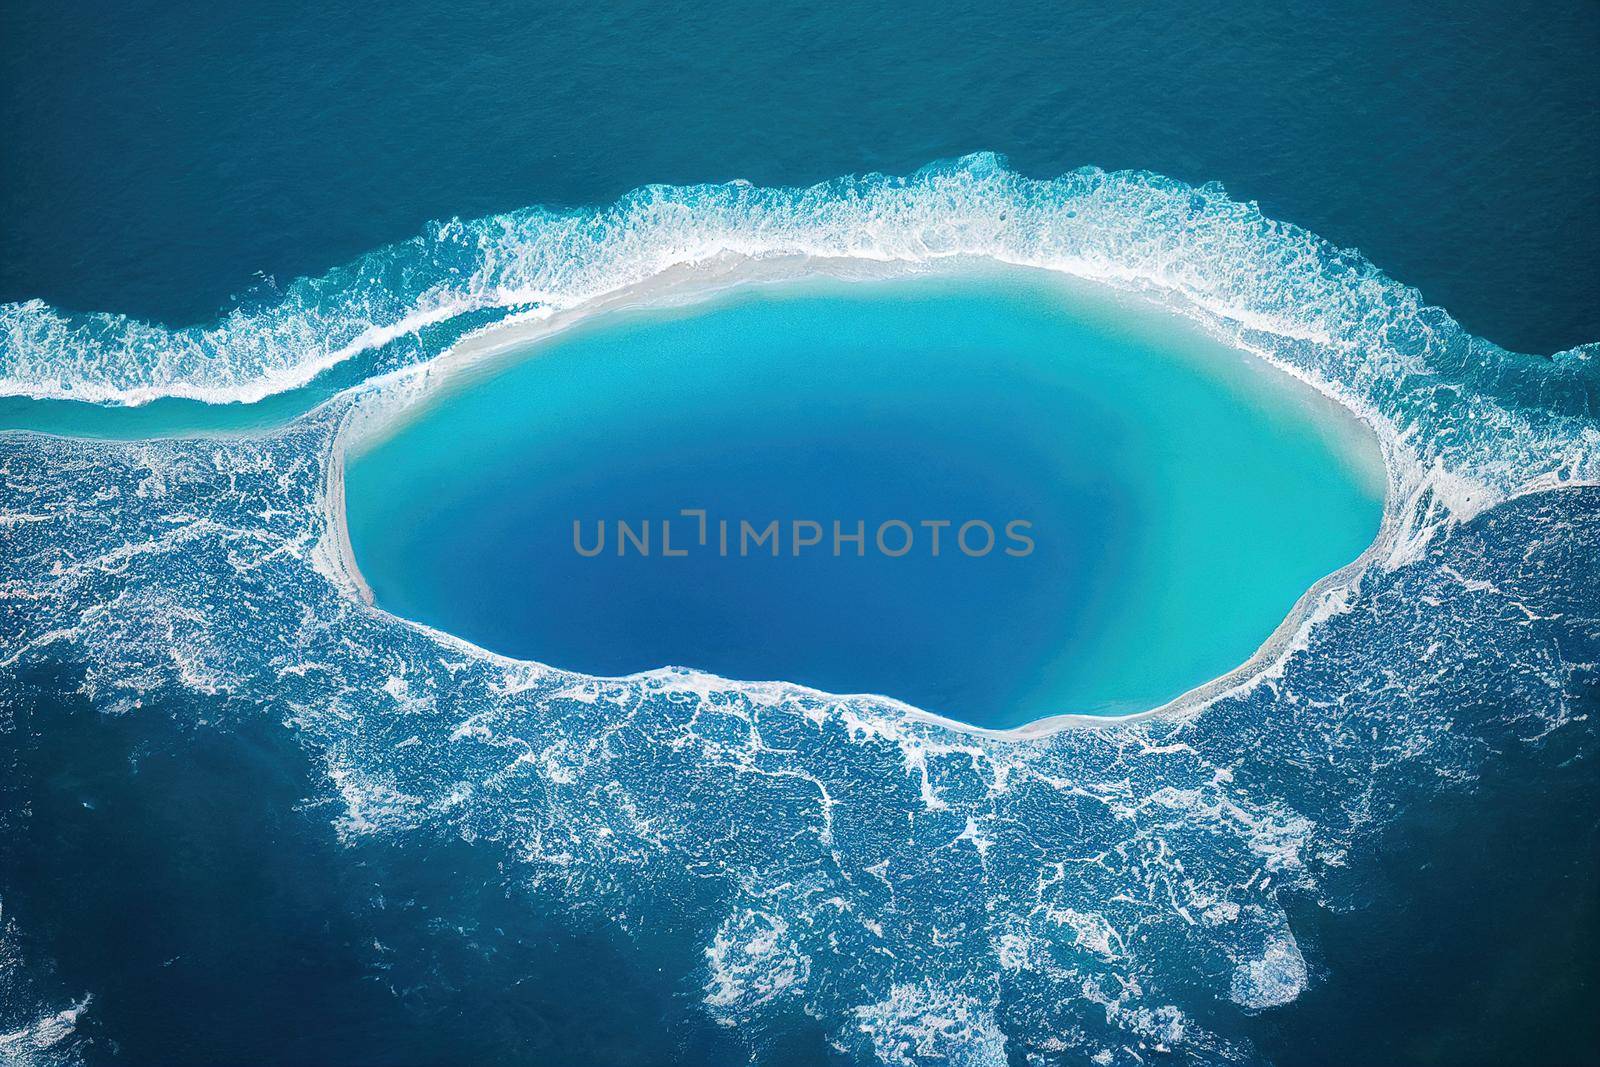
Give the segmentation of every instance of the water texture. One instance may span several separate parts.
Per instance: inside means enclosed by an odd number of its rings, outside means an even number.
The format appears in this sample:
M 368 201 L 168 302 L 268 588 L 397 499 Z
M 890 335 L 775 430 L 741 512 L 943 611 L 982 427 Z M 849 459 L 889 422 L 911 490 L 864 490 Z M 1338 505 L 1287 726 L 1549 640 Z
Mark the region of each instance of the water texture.
M 1290 910 L 1341 915 L 1377 898 L 1387 830 L 1462 795 L 1514 750 L 1538 765 L 1589 766 L 1600 632 L 1594 600 L 1600 443 L 1592 346 L 1548 359 L 1513 355 L 1477 338 L 1363 261 L 1207 188 L 1144 175 L 1079 174 L 1033 183 L 983 156 L 899 178 L 849 179 L 806 190 L 653 187 L 598 213 L 533 213 L 456 225 L 294 291 L 302 296 L 148 348 L 146 328 L 20 306 L 3 358 L 14 389 L 50 394 L 69 383 L 111 401 L 174 393 L 270 391 L 328 360 L 257 341 L 310 308 L 386 308 L 363 327 L 458 303 L 535 310 L 693 261 L 714 272 L 773 253 L 852 256 L 902 270 L 954 253 L 1049 267 L 1139 291 L 1320 388 L 1369 421 L 1383 446 L 1390 479 L 1385 527 L 1365 566 L 1311 599 L 1281 657 L 1181 713 L 1020 737 L 973 735 L 892 705 L 672 671 L 610 682 L 496 657 L 365 606 L 344 563 L 336 507 L 344 442 L 429 386 L 427 335 L 345 359 L 376 379 L 269 434 L 105 443 L 10 432 L 0 439 L 7 551 L 0 566 L 8 785 L 5 879 L 7 1053 L 46 1061 L 129 1056 L 270 1059 L 237 1027 L 262 985 L 212 939 L 86 954 L 70 934 L 107 904 L 39 893 L 25 873 L 64 862 L 63 842 L 92 840 L 100 789 L 145 799 L 175 848 L 196 844 L 192 809 L 128 779 L 178 745 L 231 745 L 258 729 L 287 806 L 268 804 L 285 842 L 351 880 L 308 905 L 341 932 L 305 950 L 332 959 L 322 990 L 342 993 L 372 976 L 413 1023 L 478 1013 L 475 990 L 558 983 L 523 940 L 547 920 L 648 969 L 659 1025 L 615 1057 L 812 1062 L 831 1056 L 878 1062 L 1250 1062 L 1289 1059 L 1272 1035 L 1327 974 L 1316 946 L 1303 946 Z M 575 984 L 593 1016 L 479 1028 L 461 1049 L 583 1063 L 626 1012 L 639 971 L 622 965 Z M 47 747 L 85 717 L 128 725 L 117 773 L 62 777 Z M 380 1061 L 429 1058 L 358 1034 L 327 997 L 310 1017 Z M 212 1022 L 139 1013 L 186 983 L 209 989 Z M 275 896 L 247 886 L 217 896 L 245 907 Z M 395 278 L 433 279 L 421 289 L 371 282 L 381 262 Z M 460 270 L 435 274 L 448 248 Z
M 1173 316 L 1015 270 L 879 282 L 792 283 L 737 292 L 706 306 L 620 315 L 524 350 L 512 368 L 453 387 L 345 466 L 345 501 L 356 565 L 380 606 L 495 651 L 609 676 L 680 663 L 738 679 L 784 679 L 835 692 L 877 692 L 981 726 L 1014 727 L 1051 714 L 1138 712 L 1159 706 L 1249 660 L 1308 587 L 1357 558 L 1378 532 L 1385 481 L 1376 439 L 1337 405 Z
M 1600 705 L 1600 274 L 1599 8 L 1584 0 L 1539 5 L 1336 3 L 668 6 L 622 3 L 76 5 L 15 0 L 0 6 L 0 942 L 0 1063 L 1074 1064 L 1570 1064 L 1594 1058 L 1600 832 L 1594 713 Z M 737 282 L 862 283 L 996 263 L 1067 275 L 1300 378 L 1371 428 L 1386 465 L 1384 527 L 1359 568 L 1315 587 L 1269 654 L 1166 715 L 1002 736 L 966 731 L 896 705 L 673 670 L 609 681 L 495 656 L 367 605 L 336 522 L 348 453 L 452 376 L 485 373 L 542 331 L 602 329 L 601 306 L 669 317 Z

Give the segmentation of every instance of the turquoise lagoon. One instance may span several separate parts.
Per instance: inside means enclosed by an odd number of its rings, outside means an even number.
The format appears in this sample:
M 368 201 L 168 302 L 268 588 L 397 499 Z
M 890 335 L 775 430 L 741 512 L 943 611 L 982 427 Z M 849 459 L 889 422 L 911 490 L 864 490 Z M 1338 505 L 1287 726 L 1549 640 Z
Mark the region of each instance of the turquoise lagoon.
M 609 312 L 450 381 L 349 457 L 344 497 L 354 559 L 379 606 L 504 654 L 604 676 L 678 665 L 745 680 L 786 680 L 837 693 L 879 693 L 975 725 L 1002 729 L 1061 713 L 1124 714 L 1157 707 L 1249 660 L 1312 583 L 1358 558 L 1381 524 L 1384 474 L 1376 439 L 1347 412 L 1302 383 L 1151 304 L 1035 272 L 997 271 L 869 281 L 804 280 L 736 289 L 695 306 Z M 778 545 L 754 540 L 777 521 Z

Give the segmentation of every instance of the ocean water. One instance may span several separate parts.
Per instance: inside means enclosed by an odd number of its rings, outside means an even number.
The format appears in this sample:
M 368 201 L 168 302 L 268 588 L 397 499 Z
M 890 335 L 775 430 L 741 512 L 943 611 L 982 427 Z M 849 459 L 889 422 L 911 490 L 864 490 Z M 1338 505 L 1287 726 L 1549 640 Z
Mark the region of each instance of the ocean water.
M 296 278 L 315 277 L 440 219 L 482 217 L 528 206 L 606 204 L 641 184 L 747 180 L 763 185 L 805 184 L 877 170 L 905 175 L 932 160 L 992 149 L 1035 178 L 1088 166 L 1152 171 L 1191 183 L 1223 181 L 1234 196 L 1364 254 L 1482 335 L 1516 351 L 1548 353 L 1600 338 L 1592 250 L 1600 216 L 1600 154 L 1593 121 L 1600 20 L 1589 0 L 1561 0 L 1532 10 L 1480 0 L 1423 12 L 1375 0 L 1210 3 L 1131 10 L 1100 4 L 938 5 L 913 16 L 894 4 L 661 7 L 643 3 L 518 5 L 478 0 L 444 9 L 422 2 L 213 4 L 201 10 L 132 2 L 90 14 L 43 0 L 13 0 L 0 15 L 0 126 L 11 149 L 0 188 L 9 250 L 0 265 L 0 300 L 39 298 L 69 310 L 122 312 L 179 326 L 207 322 L 239 303 L 272 302 Z
M 1247 661 L 1310 585 L 1357 558 L 1378 532 L 1385 478 L 1376 439 L 1334 402 L 1161 311 L 1040 276 L 992 273 L 908 281 L 797 283 L 744 291 L 703 306 L 601 319 L 527 350 L 512 368 L 451 387 L 346 465 L 345 503 L 355 561 L 379 606 L 502 653 L 609 676 L 680 664 L 742 679 L 795 681 L 833 692 L 876 692 L 983 727 L 1013 727 L 1053 714 L 1147 711 Z M 741 541 L 740 522 L 779 523 L 777 552 Z M 820 522 L 821 544 L 796 551 L 793 522 Z M 621 519 L 636 533 L 650 520 L 651 554 L 618 539 Z M 878 549 L 876 530 L 895 520 L 911 529 L 885 534 L 892 558 Z M 699 522 L 680 509 L 707 511 L 707 550 L 698 551 Z M 863 523 L 864 543 L 833 542 L 833 521 L 848 535 Z M 924 520 L 945 520 L 938 555 Z M 663 520 L 682 557 L 664 557 Z
M 1080 1064 L 1585 1063 L 1595 1047 L 1596 710 L 1600 710 L 1600 401 L 1593 5 L 1460 5 L 1432 14 L 1373 4 L 1124 10 L 1005 5 L 974 11 L 580 7 L 68 7 L 19 2 L 0 10 L 0 211 L 0 600 L 0 1060 L 10 1063 Z M 367 606 L 347 564 L 338 512 L 346 450 L 434 387 L 513 332 L 572 322 L 602 304 L 672 305 L 681 289 L 790 276 L 792 285 L 915 285 L 956 260 L 1030 268 L 1158 307 L 1150 320 L 1273 363 L 1364 419 L 1381 445 L 1389 489 L 1374 553 L 1295 611 L 1278 656 L 1183 712 L 1012 737 L 971 733 L 877 700 L 665 670 L 619 681 L 497 655 Z M 681 308 L 629 313 L 695 330 Z M 579 345 L 611 328 L 598 317 L 558 343 Z M 736 289 L 728 314 L 763 300 Z

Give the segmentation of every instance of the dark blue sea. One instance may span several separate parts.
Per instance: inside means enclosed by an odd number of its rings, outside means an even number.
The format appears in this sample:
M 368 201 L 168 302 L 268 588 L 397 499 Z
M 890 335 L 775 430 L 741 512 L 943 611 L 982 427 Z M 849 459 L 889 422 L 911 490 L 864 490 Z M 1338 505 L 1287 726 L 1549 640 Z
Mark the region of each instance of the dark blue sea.
M 0 18 L 0 1062 L 22 1064 L 1472 1064 L 1597 1062 L 1600 940 L 1600 266 L 1600 10 L 1593 3 L 1126 6 L 660 5 L 68 5 L 8 0 Z M 996 264 L 1071 275 L 1297 378 L 1364 422 L 1384 451 L 1388 503 L 1373 547 L 1245 639 L 1249 670 L 1161 715 L 1019 733 L 982 733 L 882 700 L 734 681 L 657 660 L 568 662 L 395 618 L 355 571 L 343 515 L 347 447 L 434 388 L 435 365 L 613 298 L 645 310 L 690 289 L 826 273 L 826 286 L 926 273 L 960 299 L 942 265 Z M 1334 521 L 1300 484 L 1295 522 L 1251 532 L 1307 553 Z M 819 689 L 893 689 L 895 670 L 837 680 L 816 619 L 786 619 L 818 651 Z M 575 657 L 626 631 L 587 600 L 584 635 L 537 623 Z M 953 629 L 904 663 L 961 666 L 964 691 L 984 688 Z M 1028 620 L 1046 620 L 1051 589 L 1021 585 Z M 655 601 L 645 635 L 655 642 L 680 614 Z M 1214 594 L 1219 633 L 1247 597 Z M 973 396 L 1003 412 L 999 374 Z M 997 455 L 1040 423 L 995 435 Z

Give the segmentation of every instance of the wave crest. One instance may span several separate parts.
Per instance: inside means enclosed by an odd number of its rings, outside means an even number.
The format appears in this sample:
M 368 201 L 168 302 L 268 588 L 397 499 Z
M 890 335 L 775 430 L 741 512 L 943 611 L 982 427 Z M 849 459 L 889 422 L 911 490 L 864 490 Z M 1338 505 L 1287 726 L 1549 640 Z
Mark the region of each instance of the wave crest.
M 643 187 L 608 207 L 565 212 L 531 209 L 470 221 L 452 220 L 323 275 L 296 281 L 270 307 L 239 307 L 213 325 L 174 329 L 112 314 L 70 314 L 36 301 L 0 306 L 0 393 L 131 406 L 166 397 L 245 403 L 304 385 L 331 367 L 364 357 L 373 363 L 356 377 L 430 360 L 471 330 L 514 316 L 572 309 L 675 269 L 733 256 L 851 258 L 917 266 L 955 257 L 976 257 L 1048 269 L 1154 294 L 1322 388 L 1367 417 L 1413 462 L 1413 496 L 1424 486 L 1464 517 L 1519 490 L 1600 479 L 1600 346 L 1589 345 L 1549 358 L 1517 355 L 1478 338 L 1362 257 L 1230 199 L 1219 184 L 1191 186 L 1156 174 L 1082 169 L 1049 181 L 1024 178 L 991 153 L 928 166 L 911 177 L 846 177 L 807 188 L 759 188 L 746 183 Z
M 227 730 L 241 710 L 288 728 L 319 774 L 304 810 L 352 844 L 393 840 L 416 850 L 465 842 L 496 851 L 505 899 L 600 918 L 630 934 L 658 901 L 702 936 L 683 986 L 752 1045 L 803 1014 L 841 1055 L 866 1062 L 1147 1062 L 1147 1052 L 1190 1063 L 1259 1062 L 1247 1019 L 1293 1001 L 1317 976 L 1316 946 L 1296 942 L 1285 894 L 1337 908 L 1369 891 L 1383 834 L 1403 814 L 1471 784 L 1495 753 L 1576 732 L 1591 752 L 1600 637 L 1592 602 L 1600 580 L 1600 491 L 1529 494 L 1434 537 L 1441 524 L 1527 489 L 1596 480 L 1595 346 L 1546 360 L 1510 354 L 1474 337 L 1362 259 L 1229 200 L 1218 186 L 1191 188 L 1154 176 L 1083 171 L 1044 183 L 1015 176 L 992 157 L 974 157 L 898 180 L 871 176 L 796 191 L 730 186 L 644 189 L 606 210 L 451 222 L 203 330 L 171 331 L 110 316 L 68 316 L 33 303 L 5 308 L 0 365 L 10 391 L 131 403 L 169 394 L 241 400 L 306 380 L 321 366 L 380 349 L 389 367 L 428 360 L 472 314 L 570 306 L 681 264 L 724 254 L 860 256 L 916 264 L 967 254 L 1070 272 L 1153 293 L 1362 411 L 1384 435 L 1391 462 L 1389 557 L 1411 565 L 1366 569 L 1318 606 L 1272 670 L 1187 712 L 1002 739 L 948 728 L 897 705 L 671 671 L 606 681 L 493 657 L 365 606 L 329 561 L 339 534 L 329 513 L 347 408 L 334 406 L 272 433 L 235 439 L 104 442 L 1 433 L 0 608 L 0 707 L 16 703 L 40 671 L 68 668 L 82 696 L 106 715 L 170 713 Z M 1 937 L 0 1012 L 16 1043 L 65 1038 L 82 1006 L 8 985 Z M 441 990 L 452 977 L 422 948 L 415 966 Z M 441 926 L 471 920 L 441 901 Z

